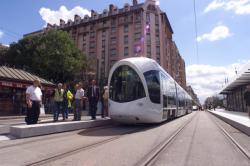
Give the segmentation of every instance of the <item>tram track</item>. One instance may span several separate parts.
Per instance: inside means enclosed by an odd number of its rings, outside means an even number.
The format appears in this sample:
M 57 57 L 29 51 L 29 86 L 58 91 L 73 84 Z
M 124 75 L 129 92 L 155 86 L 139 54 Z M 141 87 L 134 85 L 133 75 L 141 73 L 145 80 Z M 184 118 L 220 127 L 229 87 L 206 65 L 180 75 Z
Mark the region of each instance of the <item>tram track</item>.
M 111 137 L 111 138 L 96 142 L 92 144 L 88 145 L 81 146 L 77 148 L 72 149 L 65 152 L 60 153 L 53 156 L 49 157 L 48 158 L 33 162 L 24 165 L 29 166 L 37 166 L 47 164 L 51 162 L 56 161 L 56 160 L 64 158 L 83 151 L 98 147 L 99 146 L 104 145 L 104 144 L 112 142 L 125 137 L 130 134 L 135 133 L 133 132 L 145 131 L 143 130 L 147 129 L 151 127 L 138 127 L 126 132 L 125 132 L 117 136 Z
M 148 166 L 153 165 L 154 162 L 166 148 L 168 146 L 169 146 L 186 127 L 187 125 L 191 123 L 191 121 L 197 116 L 197 112 L 193 117 L 186 122 L 180 127 L 169 137 L 165 139 L 154 148 L 144 157 L 138 162 L 134 165 L 137 166 Z
M 147 126 L 141 126 L 134 128 L 131 130 L 127 132 L 125 132 L 120 135 L 115 136 L 111 138 L 100 141 L 97 142 L 92 144 L 83 146 L 66 151 L 52 156 L 42 160 L 36 161 L 26 164 L 27 166 L 31 166 L 44 165 L 52 163 L 55 161 L 68 157 L 72 155 L 80 153 L 91 149 L 96 148 L 105 144 L 110 143 L 114 141 L 116 141 L 125 137 L 132 133 L 141 132 L 148 129 L 156 127 L 155 125 L 151 126 L 150 127 L 146 125 Z M 189 121 L 188 119 L 188 123 L 196 116 L 194 115 Z M 165 122 L 161 124 L 158 125 L 164 125 L 168 123 L 169 122 Z M 184 127 L 186 125 L 185 123 Z M 183 126 L 182 127 L 183 129 Z
M 69 131 L 65 133 L 57 133 L 53 136 L 51 135 L 46 135 L 38 138 L 34 137 L 28 138 L 29 139 L 34 139 L 32 140 L 28 140 L 24 142 L 20 142 L 6 145 L 0 146 L 0 150 L 3 149 L 19 146 L 25 145 L 27 144 L 39 142 L 44 141 L 51 140 L 62 137 L 62 134 L 63 134 L 64 139 L 66 137 L 72 137 L 72 133 L 79 133 L 81 130 L 81 133 L 86 133 L 95 132 L 101 130 L 103 130 L 114 127 L 113 125 L 106 125 L 104 126 L 95 127 L 91 127 L 87 129 L 82 129 L 74 131 Z M 22 139 L 15 139 L 19 141 L 21 140 L 28 139 L 26 138 Z M 46 137 L 47 136 L 49 137 Z
M 249 151 L 244 148 L 228 133 L 226 129 L 221 126 L 223 125 L 220 125 L 218 121 L 220 119 L 216 119 L 216 117 L 212 117 L 214 118 L 210 117 L 214 115 L 209 114 L 210 119 L 212 119 L 212 120 L 220 130 L 225 137 L 235 146 L 236 146 L 241 153 L 247 158 L 248 158 L 249 161 L 250 159 L 250 155 Z
M 193 117 L 187 122 L 183 125 L 177 130 L 168 138 L 163 141 L 163 142 L 156 146 L 156 148 L 152 149 L 149 153 L 136 164 L 136 166 L 150 166 L 155 164 L 155 162 L 161 155 L 166 149 L 167 147 L 171 146 L 171 145 L 190 123 L 195 117 L 197 118 L 195 124 L 197 125 L 198 118 L 197 115 Z M 227 131 L 227 130 L 222 127 L 216 120 L 209 115 L 209 117 L 215 124 L 219 129 L 221 132 L 230 143 L 239 150 L 239 154 L 240 153 L 249 160 L 250 160 L 250 155 L 249 151 L 243 148 L 240 144 L 240 143 L 235 140 Z M 189 157 L 192 146 L 193 140 L 197 126 L 195 126 L 194 132 L 193 136 L 192 134 L 191 144 L 188 149 L 189 152 L 187 152 L 188 155 L 185 160 L 186 164 Z

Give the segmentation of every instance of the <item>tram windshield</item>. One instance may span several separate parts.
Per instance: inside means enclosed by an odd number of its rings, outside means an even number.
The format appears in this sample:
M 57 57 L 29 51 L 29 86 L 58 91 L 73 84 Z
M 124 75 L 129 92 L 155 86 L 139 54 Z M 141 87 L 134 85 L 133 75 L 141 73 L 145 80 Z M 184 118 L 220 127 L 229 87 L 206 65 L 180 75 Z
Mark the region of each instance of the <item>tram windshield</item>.
M 160 86 L 159 71 L 153 70 L 149 71 L 144 73 L 144 74 L 147 84 L 150 100 L 154 103 L 155 103 L 159 104 L 160 102 L 161 95 L 160 90 Z
M 122 103 L 123 102 L 128 102 L 142 98 L 146 97 L 144 88 L 142 83 L 137 73 L 130 67 L 126 65 L 125 65 L 117 68 L 114 72 L 111 79 L 110 86 L 110 99 L 114 101 Z

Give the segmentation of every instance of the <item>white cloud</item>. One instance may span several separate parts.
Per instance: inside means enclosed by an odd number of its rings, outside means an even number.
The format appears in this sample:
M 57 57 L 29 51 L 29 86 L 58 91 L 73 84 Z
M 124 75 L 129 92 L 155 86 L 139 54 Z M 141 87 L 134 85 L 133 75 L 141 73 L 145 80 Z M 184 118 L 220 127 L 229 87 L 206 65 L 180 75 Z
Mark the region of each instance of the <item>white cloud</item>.
M 206 13 L 210 11 L 215 10 L 224 6 L 225 2 L 221 1 L 215 0 L 213 1 L 208 5 L 204 11 Z
M 198 96 L 202 104 L 205 100 L 208 97 L 218 94 L 225 84 L 225 80 L 227 77 L 229 81 L 231 81 L 235 75 L 235 68 L 236 68 L 238 72 L 245 64 L 250 62 L 250 60 L 248 61 L 240 61 L 237 63 L 224 66 L 202 65 L 204 64 L 198 65 L 193 65 L 187 66 L 186 70 L 187 76 L 187 83 L 192 86 L 195 92 Z
M 0 38 L 2 38 L 4 34 L 5 33 L 0 30 Z
M 46 8 L 42 7 L 39 11 L 40 14 L 42 18 L 46 23 L 55 24 L 59 25 L 60 21 L 60 19 L 62 19 L 66 21 L 70 20 L 68 19 L 74 20 L 74 15 L 76 14 L 80 16 L 80 17 L 84 17 L 86 15 L 90 15 L 91 13 L 90 11 L 86 9 L 79 6 L 74 7 L 73 9 L 69 10 L 64 6 L 62 6 L 59 8 L 60 9 L 55 11 L 48 8 Z
M 250 0 L 214 0 L 205 8 L 204 13 L 205 13 L 218 9 L 222 8 L 223 9 L 227 11 L 233 11 L 235 14 L 240 15 L 250 14 Z
M 8 44 L 2 44 L 3 46 L 10 47 L 10 45 Z
M 232 36 L 228 27 L 223 25 L 219 25 L 215 27 L 210 33 L 206 33 L 202 35 L 197 37 L 197 41 L 200 42 L 203 40 L 215 41 L 218 40 L 224 39 L 228 37 Z

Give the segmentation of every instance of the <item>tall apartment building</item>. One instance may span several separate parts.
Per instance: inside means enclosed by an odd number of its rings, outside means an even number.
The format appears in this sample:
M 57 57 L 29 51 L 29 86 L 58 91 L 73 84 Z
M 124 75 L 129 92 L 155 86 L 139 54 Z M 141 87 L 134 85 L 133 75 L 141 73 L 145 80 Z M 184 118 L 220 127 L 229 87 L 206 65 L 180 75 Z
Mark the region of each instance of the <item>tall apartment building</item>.
M 79 49 L 83 51 L 90 61 L 93 62 L 91 72 L 96 74 L 97 80 L 107 80 L 110 69 L 116 61 L 124 58 L 142 56 L 151 58 L 155 60 L 179 82 L 182 87 L 186 87 L 185 67 L 185 63 L 172 39 L 173 31 L 167 16 L 156 4 L 156 0 L 147 0 L 143 3 L 138 3 L 138 0 L 133 0 L 131 5 L 127 3 L 120 9 L 111 3 L 109 6 L 109 10 L 105 9 L 102 13 L 98 13 L 93 10 L 91 12 L 91 16 L 87 15 L 83 18 L 75 14 L 74 20 L 68 20 L 66 23 L 64 20 L 60 20 L 60 26 L 47 24 L 49 25 L 43 30 L 56 29 L 60 29 L 66 31 L 71 35 Z

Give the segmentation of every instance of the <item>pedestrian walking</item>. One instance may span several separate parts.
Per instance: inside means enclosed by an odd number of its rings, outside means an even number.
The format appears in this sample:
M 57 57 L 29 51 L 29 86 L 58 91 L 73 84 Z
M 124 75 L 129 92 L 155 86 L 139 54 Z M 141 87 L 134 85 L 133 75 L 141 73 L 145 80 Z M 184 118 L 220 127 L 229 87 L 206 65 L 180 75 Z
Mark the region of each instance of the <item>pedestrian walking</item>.
M 104 86 L 104 89 L 102 95 L 103 107 L 102 111 L 103 109 L 102 117 L 106 117 L 109 116 L 108 111 L 108 103 L 109 95 L 108 86 Z
M 82 87 L 82 83 L 78 83 L 80 84 L 76 84 L 75 88 L 77 89 L 75 94 L 74 109 L 74 119 L 72 120 L 76 121 L 80 121 L 81 119 L 82 106 L 83 106 L 82 104 L 85 97 L 84 96 L 84 91 Z
M 99 100 L 100 93 L 99 92 L 99 87 L 96 86 L 96 81 L 94 80 L 91 81 L 91 85 L 92 86 L 88 87 L 87 95 L 89 102 L 89 107 L 92 119 L 93 120 L 97 119 L 96 118 L 97 104 Z
M 72 109 L 72 105 L 73 95 L 69 89 L 66 83 L 63 85 L 64 92 L 63 97 L 63 105 L 64 115 L 65 119 L 68 119 L 68 115 L 70 110 Z
M 65 116 L 63 108 L 63 99 L 64 89 L 62 87 L 62 83 L 59 83 L 56 89 L 55 88 L 54 101 L 55 106 L 54 113 L 54 122 L 58 121 L 59 115 L 61 112 L 63 119 L 64 120 L 65 120 Z
M 25 120 L 28 125 L 31 124 L 37 124 L 39 118 L 40 112 L 40 108 L 42 104 L 42 92 L 39 86 L 40 86 L 40 81 L 39 79 L 35 79 L 33 82 L 33 85 L 29 86 L 26 91 L 26 96 L 27 110 L 27 115 L 25 119 Z

